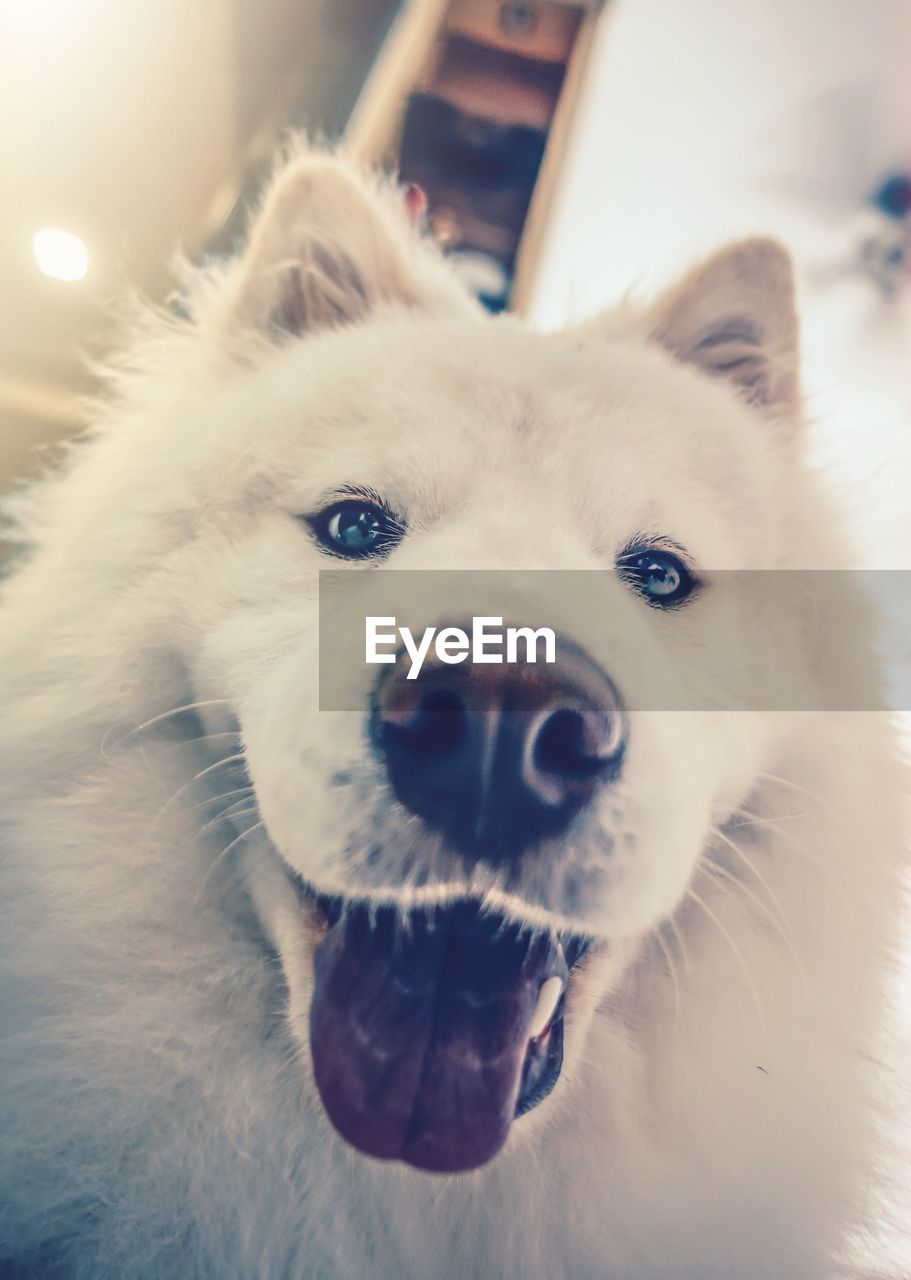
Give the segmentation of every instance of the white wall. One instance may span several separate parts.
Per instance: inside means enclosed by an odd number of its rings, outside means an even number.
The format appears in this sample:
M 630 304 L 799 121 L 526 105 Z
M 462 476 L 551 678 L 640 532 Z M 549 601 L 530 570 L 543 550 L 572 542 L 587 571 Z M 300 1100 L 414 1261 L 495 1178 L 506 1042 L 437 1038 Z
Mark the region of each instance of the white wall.
M 911 157 L 911 97 L 906 88 L 911 51 L 906 0 L 619 0 L 604 13 L 594 69 L 579 117 L 534 305 L 534 317 L 547 327 L 588 314 L 632 290 L 647 292 L 726 238 L 765 229 L 786 240 L 799 261 L 803 291 L 805 378 L 816 446 L 856 512 L 858 535 L 866 564 L 911 566 L 911 379 L 906 371 L 911 343 L 900 322 L 902 299 L 887 306 L 870 281 L 848 274 L 862 203 L 888 169 Z

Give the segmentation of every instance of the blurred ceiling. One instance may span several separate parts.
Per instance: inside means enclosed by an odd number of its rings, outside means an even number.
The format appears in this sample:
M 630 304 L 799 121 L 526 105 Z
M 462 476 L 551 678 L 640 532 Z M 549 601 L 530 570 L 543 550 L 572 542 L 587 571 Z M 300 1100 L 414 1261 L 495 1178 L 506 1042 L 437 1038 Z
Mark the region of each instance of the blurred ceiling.
M 78 422 L 78 396 L 92 387 L 85 356 L 103 353 L 111 331 L 110 305 L 132 288 L 158 300 L 169 290 L 168 259 L 178 246 L 190 254 L 231 244 L 242 224 L 246 202 L 282 133 L 290 123 L 332 138 L 341 131 L 399 0 L 46 0 L 0 0 L 0 184 L 0 271 L 4 283 L 0 316 L 0 481 L 40 464 L 40 448 Z M 46 225 L 81 236 L 88 248 L 89 270 L 84 280 L 69 284 L 41 275 L 32 252 L 32 237 Z
M 92 388 L 84 356 L 103 354 L 112 334 L 111 304 L 134 288 L 158 300 L 168 291 L 167 261 L 177 247 L 192 255 L 229 248 L 240 234 L 246 208 L 283 130 L 292 124 L 332 138 L 340 132 L 401 0 L 0 0 L 0 273 L 0 482 L 40 465 L 40 448 L 78 422 L 77 394 Z M 853 237 L 853 219 L 889 167 L 909 168 L 908 0 L 686 0 L 611 0 L 602 23 L 599 49 L 536 284 L 536 319 L 554 325 L 607 304 L 633 284 L 659 284 L 680 262 L 734 234 L 767 229 L 784 236 L 805 263 L 826 266 Z M 89 250 L 90 271 L 80 283 L 61 283 L 39 274 L 31 239 L 45 225 L 81 235 Z M 843 314 L 826 298 L 825 313 Z

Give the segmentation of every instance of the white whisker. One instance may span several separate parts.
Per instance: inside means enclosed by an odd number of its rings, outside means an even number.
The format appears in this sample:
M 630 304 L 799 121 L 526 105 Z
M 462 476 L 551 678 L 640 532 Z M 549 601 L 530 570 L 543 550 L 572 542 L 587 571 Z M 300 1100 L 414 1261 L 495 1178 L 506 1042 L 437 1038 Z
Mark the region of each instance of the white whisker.
M 837 818 L 840 817 L 837 811 L 819 796 L 789 779 L 764 771 L 760 771 L 757 776 L 803 795 Z
M 227 799 L 232 796 L 238 796 L 242 794 L 253 794 L 255 789 L 251 782 L 241 787 L 233 788 L 225 792 L 215 794 L 195 803 L 188 807 L 188 812 L 192 812 L 198 809 L 215 803 L 219 801 Z
M 772 816 L 758 814 L 752 810 L 740 807 L 732 817 L 739 819 L 743 817 L 744 821 L 729 822 L 730 829 L 737 829 L 754 825 L 759 823 L 773 825 L 805 818 L 809 815 L 805 812 Z
M 201 770 L 176 790 L 158 812 L 150 824 L 148 829 L 147 838 L 151 836 L 160 820 L 175 802 L 190 788 L 195 784 L 219 769 L 244 760 L 244 752 L 239 752 L 224 758 L 212 764 Z
M 122 744 L 137 734 L 141 734 L 147 729 L 170 718 L 182 713 L 218 705 L 229 705 L 227 699 L 206 699 L 180 705 L 144 721 L 125 732 L 118 745 Z M 108 742 L 112 734 L 116 732 L 116 726 L 111 726 L 103 734 L 99 749 L 102 756 L 105 760 L 110 760 L 107 751 Z
M 161 747 L 161 754 L 175 751 L 185 746 L 228 737 L 241 738 L 240 730 L 223 730 L 182 738 L 177 741 L 167 743 Z
M 840 883 L 832 868 L 817 854 L 809 849 L 804 842 L 797 839 L 792 832 L 783 828 L 776 834 L 792 848 L 807 859 L 820 873 L 843 905 L 853 925 L 856 921 L 855 912 L 844 886 Z M 775 820 L 756 816 L 753 820 L 754 825 L 763 825 L 774 826 Z
M 199 886 L 194 902 L 194 906 L 198 903 L 209 880 L 216 869 L 236 846 L 260 829 L 264 829 L 265 824 L 260 820 L 249 827 L 233 839 L 218 855 L 207 870 Z
M 757 988 L 751 973 L 743 955 L 729 932 L 715 913 L 693 889 L 688 889 L 687 896 L 696 903 L 707 917 L 716 927 L 727 943 L 732 953 L 738 962 L 751 995 L 756 1011 L 760 1025 L 761 1033 L 766 1034 L 766 1019 Z
M 672 916 L 666 921 L 674 935 L 677 947 L 679 951 L 685 975 L 689 975 L 690 971 L 689 957 L 686 950 L 681 932 L 675 916 Z
M 780 901 L 753 861 L 739 845 L 718 828 L 712 828 L 713 835 L 720 840 L 739 858 L 762 887 L 777 911 L 784 928 L 791 934 L 790 922 Z
M 659 925 L 653 936 L 664 956 L 673 987 L 674 1001 L 674 1017 L 671 1030 L 676 1030 L 679 1020 L 681 1004 L 680 988 L 674 960 L 662 934 L 663 925 Z
M 290 1050 L 282 1059 L 275 1071 L 266 1076 L 259 1087 L 262 1089 L 270 1087 L 288 1069 L 306 1058 L 309 1047 L 306 1043 L 292 1043 Z M 282 1016 L 287 1020 L 287 1011 L 281 1011 Z
M 129 731 L 129 735 L 141 733 L 153 726 L 179 714 L 208 707 L 229 705 L 228 699 L 206 699 L 180 705 L 147 720 L 139 724 Z
M 767 904 L 762 901 L 758 894 L 726 868 L 708 858 L 702 865 L 702 870 L 712 878 L 720 876 L 751 901 L 770 923 L 785 945 L 797 969 L 805 999 L 809 1001 L 810 995 L 808 978 L 805 967 L 796 949 L 790 932 L 775 915 Z
M 229 820 L 233 821 L 239 818 L 253 815 L 258 813 L 258 806 L 255 802 L 250 805 L 249 800 L 246 798 L 237 802 L 205 823 L 197 833 L 197 837 L 201 836 L 206 832 L 224 821 Z

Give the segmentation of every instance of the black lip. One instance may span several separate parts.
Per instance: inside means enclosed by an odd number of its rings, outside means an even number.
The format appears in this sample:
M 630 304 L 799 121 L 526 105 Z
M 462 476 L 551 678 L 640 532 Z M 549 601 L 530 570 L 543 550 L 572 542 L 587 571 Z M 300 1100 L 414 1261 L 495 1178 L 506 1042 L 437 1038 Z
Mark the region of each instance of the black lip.
M 520 1117 L 533 1109 L 553 1091 L 561 1073 L 563 1058 L 564 1032 L 563 1004 L 561 1000 L 560 1013 L 554 1018 L 544 1043 L 532 1041 L 529 1045 L 523 1070 L 522 1081 L 515 1111 L 515 1118 Z
M 517 1119 L 531 1111 L 549 1096 L 558 1082 L 562 1069 L 564 1050 L 564 1028 L 566 997 L 564 993 L 547 1035 L 529 1044 L 523 1069 L 520 1089 L 514 1114 Z M 330 928 L 337 924 L 354 900 L 338 894 L 320 894 L 303 881 L 298 883 L 305 898 Z M 570 980 L 588 951 L 593 940 L 590 935 L 560 930 L 558 936 L 563 948 Z
M 559 1078 L 562 1068 L 564 1048 L 564 1019 L 567 995 L 565 991 L 547 1036 L 543 1041 L 533 1041 L 529 1044 L 515 1113 L 516 1119 L 532 1110 L 552 1092 Z M 571 983 L 574 972 L 589 949 L 592 939 L 587 935 L 562 933 L 561 940 Z

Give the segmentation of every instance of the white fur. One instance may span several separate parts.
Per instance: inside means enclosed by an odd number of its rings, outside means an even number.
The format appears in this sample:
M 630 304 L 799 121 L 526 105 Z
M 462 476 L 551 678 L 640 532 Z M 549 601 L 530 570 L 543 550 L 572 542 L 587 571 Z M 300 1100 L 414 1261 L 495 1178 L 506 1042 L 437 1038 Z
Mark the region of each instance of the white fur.
M 615 1280 L 825 1277 L 870 1213 L 871 1119 L 879 1097 L 875 1047 L 894 925 L 900 818 L 891 741 L 884 713 L 633 712 L 624 782 L 600 807 L 579 855 L 594 887 L 587 898 L 488 876 L 472 883 L 392 800 L 363 745 L 363 716 L 317 712 L 316 575 L 327 563 L 298 519 L 344 483 L 368 484 L 409 515 L 409 532 L 390 568 L 608 568 L 631 534 L 660 533 L 684 544 L 704 570 L 848 567 L 835 513 L 800 460 L 789 277 L 781 251 L 756 241 L 715 260 L 650 313 L 619 312 L 581 330 L 546 337 L 477 313 L 396 212 L 395 199 L 330 158 L 295 154 L 274 182 L 244 258 L 191 281 L 191 320 L 151 319 L 115 375 L 92 437 L 18 505 L 28 556 L 6 585 L 0 665 L 0 830 L 3 850 L 2 1247 L 31 1276 L 295 1280 L 450 1277 Z M 360 1158 L 331 1131 L 312 1086 L 305 1034 L 315 936 L 284 870 L 287 863 L 318 887 L 400 901 L 476 890 L 519 919 L 589 928 L 605 940 L 572 993 L 565 1070 L 552 1097 L 515 1125 L 505 1151 L 477 1174 L 441 1179 Z M 713 617 L 711 592 L 680 615 L 660 615 L 618 588 L 611 632 L 581 638 L 618 679 L 644 653 L 655 673 Z M 705 347 L 699 339 L 745 299 L 756 331 Z M 706 376 L 720 350 L 737 386 Z M 757 637 L 740 618 L 744 663 Z M 807 654 L 807 680 L 833 679 Z M 238 803 L 220 823 L 215 795 Z M 381 845 L 379 870 L 365 859 L 369 841 Z

